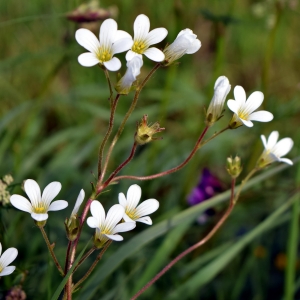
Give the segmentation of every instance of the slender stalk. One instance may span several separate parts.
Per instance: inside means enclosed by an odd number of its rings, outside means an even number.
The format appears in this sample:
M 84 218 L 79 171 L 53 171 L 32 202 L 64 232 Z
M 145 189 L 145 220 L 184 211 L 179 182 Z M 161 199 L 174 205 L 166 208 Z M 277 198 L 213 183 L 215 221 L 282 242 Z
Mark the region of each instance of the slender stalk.
M 134 98 L 129 109 L 126 114 L 114 138 L 107 153 L 102 173 L 101 174 L 99 182 L 101 184 L 105 175 L 109 160 L 114 147 L 116 143 L 120 136 L 121 135 L 126 123 L 132 112 L 134 110 L 138 100 L 141 91 L 145 85 L 149 80 L 151 77 L 155 72 L 161 65 L 160 63 L 157 63 L 143 81 L 139 87 L 137 87 Z
M 98 178 L 100 177 L 101 173 L 101 168 L 103 157 L 103 153 L 107 140 L 108 140 L 113 128 L 114 120 L 115 113 L 118 101 L 120 97 L 120 93 L 119 95 L 118 93 L 115 99 L 112 104 L 111 109 L 109 124 L 106 134 L 103 140 L 99 149 L 98 160 Z
M 96 259 L 87 272 L 74 286 L 73 289 L 73 291 L 76 290 L 76 289 L 83 281 L 87 279 L 87 278 L 91 273 L 108 248 L 112 242 L 111 240 L 109 241 L 108 241 L 104 247 L 98 255 Z
M 76 266 L 73 271 L 73 273 L 75 273 L 79 266 L 97 249 L 94 245 L 80 260 Z
M 120 171 L 123 168 L 131 161 L 135 153 L 137 146 L 138 145 L 134 142 L 133 146 L 131 150 L 131 152 L 128 158 L 122 163 L 116 169 L 109 177 L 100 187 L 97 191 L 97 194 L 99 194 L 104 188 L 108 186 L 108 185 L 113 179 Z
M 166 266 L 151 280 L 139 291 L 131 298 L 131 300 L 135 300 L 160 278 L 163 275 L 175 264 L 184 257 L 188 254 L 204 244 L 214 235 L 223 224 L 229 216 L 233 209 L 235 204 L 234 199 L 235 179 L 235 178 L 232 179 L 231 188 L 231 196 L 229 205 L 226 211 L 222 217 L 208 234 L 201 240 L 197 243 L 187 249 L 180 254 Z
M 111 180 L 111 182 L 116 181 L 118 181 L 122 179 L 144 180 L 151 180 L 155 178 L 161 177 L 175 172 L 179 170 L 185 166 L 192 158 L 195 154 L 198 149 L 200 144 L 206 133 L 209 128 L 210 127 L 206 126 L 198 139 L 194 147 L 189 155 L 181 164 L 176 167 L 173 168 L 166 171 L 161 172 L 153 175 L 145 176 L 127 176 L 129 175 L 120 176 L 116 177 Z
M 110 103 L 112 102 L 112 98 L 113 94 L 112 86 L 109 75 L 108 70 L 107 71 L 106 67 L 102 66 L 101 67 L 103 70 L 108 84 L 110 93 L 110 98 L 109 96 Z
M 215 133 L 209 138 L 201 143 L 199 146 L 199 148 L 200 148 L 216 137 L 231 127 L 227 126 L 227 127 Z
M 49 251 L 56 266 L 61 275 L 64 276 L 65 274 L 57 259 L 53 250 L 53 248 L 50 243 L 46 233 L 43 227 L 39 227 L 43 236 L 44 239 L 47 245 Z
M 66 256 L 65 265 L 64 273 L 67 274 L 69 261 L 70 252 L 72 244 L 71 240 L 70 242 L 69 240 L 68 244 Z

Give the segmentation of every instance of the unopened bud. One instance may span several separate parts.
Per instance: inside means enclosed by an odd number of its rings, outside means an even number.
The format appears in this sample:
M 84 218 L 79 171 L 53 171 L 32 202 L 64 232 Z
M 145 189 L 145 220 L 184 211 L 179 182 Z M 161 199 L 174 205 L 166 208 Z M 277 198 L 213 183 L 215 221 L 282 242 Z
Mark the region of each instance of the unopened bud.
M 236 156 L 235 158 L 229 157 L 227 159 L 227 170 L 229 174 L 232 178 L 237 178 L 240 174 L 242 170 L 241 164 L 241 160 L 240 157 Z
M 68 241 L 74 241 L 77 237 L 79 230 L 80 223 L 79 220 L 76 215 L 72 215 L 69 220 L 68 218 L 67 218 L 64 223 L 68 239 L 70 240 Z
M 138 124 L 135 139 L 136 143 L 140 145 L 143 145 L 152 141 L 153 140 L 158 140 L 163 138 L 157 138 L 153 137 L 154 134 L 162 131 L 166 129 L 164 128 L 160 128 L 160 124 L 157 122 L 150 126 L 148 126 L 147 121 L 148 116 L 146 115 L 144 115 L 141 122 Z

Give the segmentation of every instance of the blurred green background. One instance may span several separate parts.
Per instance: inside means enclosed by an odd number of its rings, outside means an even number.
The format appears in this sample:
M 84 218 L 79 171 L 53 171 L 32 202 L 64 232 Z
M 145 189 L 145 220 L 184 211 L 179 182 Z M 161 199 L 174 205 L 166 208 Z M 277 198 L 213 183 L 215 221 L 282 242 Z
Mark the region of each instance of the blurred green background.
M 137 122 L 147 113 L 151 122 L 159 121 L 166 129 L 162 135 L 164 139 L 139 148 L 136 157 L 120 174 L 129 175 L 150 175 L 176 166 L 186 158 L 204 126 L 204 107 L 208 107 L 213 94 L 214 81 L 221 75 L 227 76 L 232 86 L 240 85 L 244 87 L 248 96 L 255 90 L 261 90 L 266 97 L 262 107 L 275 115 L 271 123 L 255 123 L 254 127 L 227 131 L 200 150 L 188 166 L 179 172 L 153 181 L 143 182 L 123 181 L 109 189 L 100 199 L 106 209 L 116 203 L 119 192 L 126 192 L 131 183 L 139 183 L 143 190 L 142 199 L 155 198 L 160 201 L 160 208 L 153 216 L 154 224 L 171 218 L 188 208 L 187 197 L 198 181 L 204 166 L 222 181 L 223 190 L 229 189 L 230 179 L 225 170 L 226 157 L 237 154 L 242 158 L 244 169 L 242 176 L 251 170 L 263 149 L 260 134 L 268 135 L 277 129 L 282 137 L 290 136 L 296 144 L 287 157 L 294 158 L 298 155 L 299 143 L 300 40 L 299 35 L 300 4 L 298 0 L 266 1 L 250 1 L 192 0 L 104 1 L 100 2 L 102 8 L 110 8 L 119 28 L 133 34 L 133 23 L 137 15 L 143 13 L 150 17 L 151 28 L 166 27 L 169 33 L 166 39 L 157 46 L 161 48 L 174 40 L 180 30 L 190 27 L 202 42 L 202 47 L 196 54 L 183 56 L 178 65 L 158 70 L 142 92 L 138 103 L 113 153 L 113 159 L 109 166 L 110 172 L 128 156 Z M 81 187 L 89 195 L 97 168 L 98 147 L 106 131 L 109 117 L 108 89 L 103 72 L 98 67 L 84 68 L 77 63 L 77 56 L 86 51 L 74 40 L 75 31 L 83 25 L 98 33 L 101 22 L 81 24 L 68 20 L 65 14 L 77 8 L 83 1 L 26 1 L 7 0 L 0 2 L 0 93 L 0 141 L 1 175 L 11 174 L 15 180 L 10 192 L 25 195 L 20 186 L 23 180 L 30 178 L 35 179 L 43 189 L 51 181 L 61 181 L 62 189 L 58 198 L 67 200 L 70 204 L 68 209 L 50 214 L 46 229 L 62 263 L 67 243 L 63 222 L 70 214 Z M 155 284 L 141 299 L 235 299 L 293 299 L 290 293 L 296 291 L 300 285 L 297 279 L 299 265 L 297 249 L 298 207 L 294 204 L 292 213 L 287 211 L 283 219 L 266 234 L 259 234 L 241 248 L 223 265 L 219 262 L 230 249 L 260 225 L 277 208 L 283 206 L 300 185 L 300 168 L 296 165 L 258 183 L 242 195 L 241 200 L 229 220 L 211 241 L 185 258 Z M 86 282 L 86 290 L 75 294 L 75 299 L 128 299 L 174 257 L 204 236 L 220 217 L 227 204 L 215 204 L 215 214 L 202 224 L 191 219 L 137 249 L 128 258 L 124 257 L 119 267 L 103 276 L 103 269 L 96 268 L 94 277 Z M 0 207 L 0 240 L 4 248 L 15 247 L 20 251 L 15 263 L 17 270 L 11 275 L 0 279 L 0 299 L 11 286 L 21 284 L 29 299 L 50 299 L 60 281 L 39 231 L 28 214 L 15 210 L 8 205 Z M 120 99 L 116 115 L 116 126 L 120 123 L 131 102 L 132 93 Z M 147 240 L 146 225 L 139 223 L 135 231 L 124 234 L 125 243 L 138 234 Z M 225 115 L 209 132 L 208 136 L 227 125 L 231 115 L 226 107 Z M 144 78 L 155 64 L 144 57 L 144 64 L 140 78 Z M 85 245 L 93 231 L 85 226 L 80 247 Z M 114 243 L 104 257 L 104 261 L 119 248 L 120 244 Z M 122 61 L 121 75 L 127 69 L 123 52 L 117 55 Z M 117 73 L 111 73 L 112 81 L 116 83 Z M 227 98 L 233 98 L 232 90 Z M 96 281 L 101 274 L 101 282 Z

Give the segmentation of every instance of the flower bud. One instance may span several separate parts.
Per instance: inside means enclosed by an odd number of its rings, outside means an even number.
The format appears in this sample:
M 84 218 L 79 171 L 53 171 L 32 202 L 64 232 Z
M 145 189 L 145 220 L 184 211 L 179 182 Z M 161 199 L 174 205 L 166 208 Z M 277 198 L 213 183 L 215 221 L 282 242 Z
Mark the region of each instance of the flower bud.
M 148 126 L 147 121 L 148 116 L 146 115 L 144 115 L 141 122 L 139 123 L 137 127 L 137 131 L 135 137 L 136 144 L 143 145 L 153 140 L 163 139 L 161 138 L 157 138 L 153 137 L 154 134 L 162 131 L 166 129 L 164 128 L 160 128 L 160 124 L 157 122 L 150 126 Z
M 165 65 L 167 66 L 169 65 L 180 58 L 185 54 L 192 54 L 199 50 L 201 46 L 201 43 L 199 39 L 197 39 L 197 35 L 193 34 L 193 31 L 190 29 L 185 29 L 181 31 L 180 31 L 175 40 L 175 41 L 164 49 L 165 59 Z
M 216 81 L 215 83 L 214 90 L 214 95 L 208 108 L 206 115 L 206 122 L 207 126 L 211 126 L 222 117 L 224 103 L 229 92 L 231 88 L 228 78 L 224 76 L 220 76 Z
M 240 157 L 236 156 L 235 158 L 229 157 L 227 159 L 227 170 L 229 174 L 232 178 L 237 178 L 240 174 L 242 170 L 241 164 L 241 160 Z
M 140 70 L 143 64 L 143 60 L 140 56 L 136 56 L 127 62 L 127 69 L 125 75 L 120 79 L 115 88 L 118 93 L 123 95 L 127 95 L 130 91 L 132 85 L 135 80 L 136 82 L 136 77 L 140 74 Z

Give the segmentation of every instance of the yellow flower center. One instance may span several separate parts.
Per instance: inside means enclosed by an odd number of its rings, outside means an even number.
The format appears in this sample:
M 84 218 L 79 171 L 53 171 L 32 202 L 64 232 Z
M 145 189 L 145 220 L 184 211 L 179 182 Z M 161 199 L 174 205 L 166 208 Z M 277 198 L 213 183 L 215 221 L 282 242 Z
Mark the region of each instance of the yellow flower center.
M 43 203 L 39 203 L 38 206 L 34 207 L 33 208 L 34 213 L 42 213 L 40 214 L 45 213 L 47 212 L 47 209 Z
M 132 47 L 132 51 L 133 51 L 139 54 L 143 54 L 145 51 L 147 47 L 147 45 L 142 41 L 135 41 Z
M 133 220 L 138 219 L 138 216 L 136 214 L 136 209 L 135 209 L 128 211 L 126 209 L 126 214 Z
M 100 47 L 98 50 L 97 55 L 96 53 L 98 60 L 99 58 L 99 61 L 103 63 L 104 62 L 111 60 L 112 56 L 111 51 L 107 49 Z

